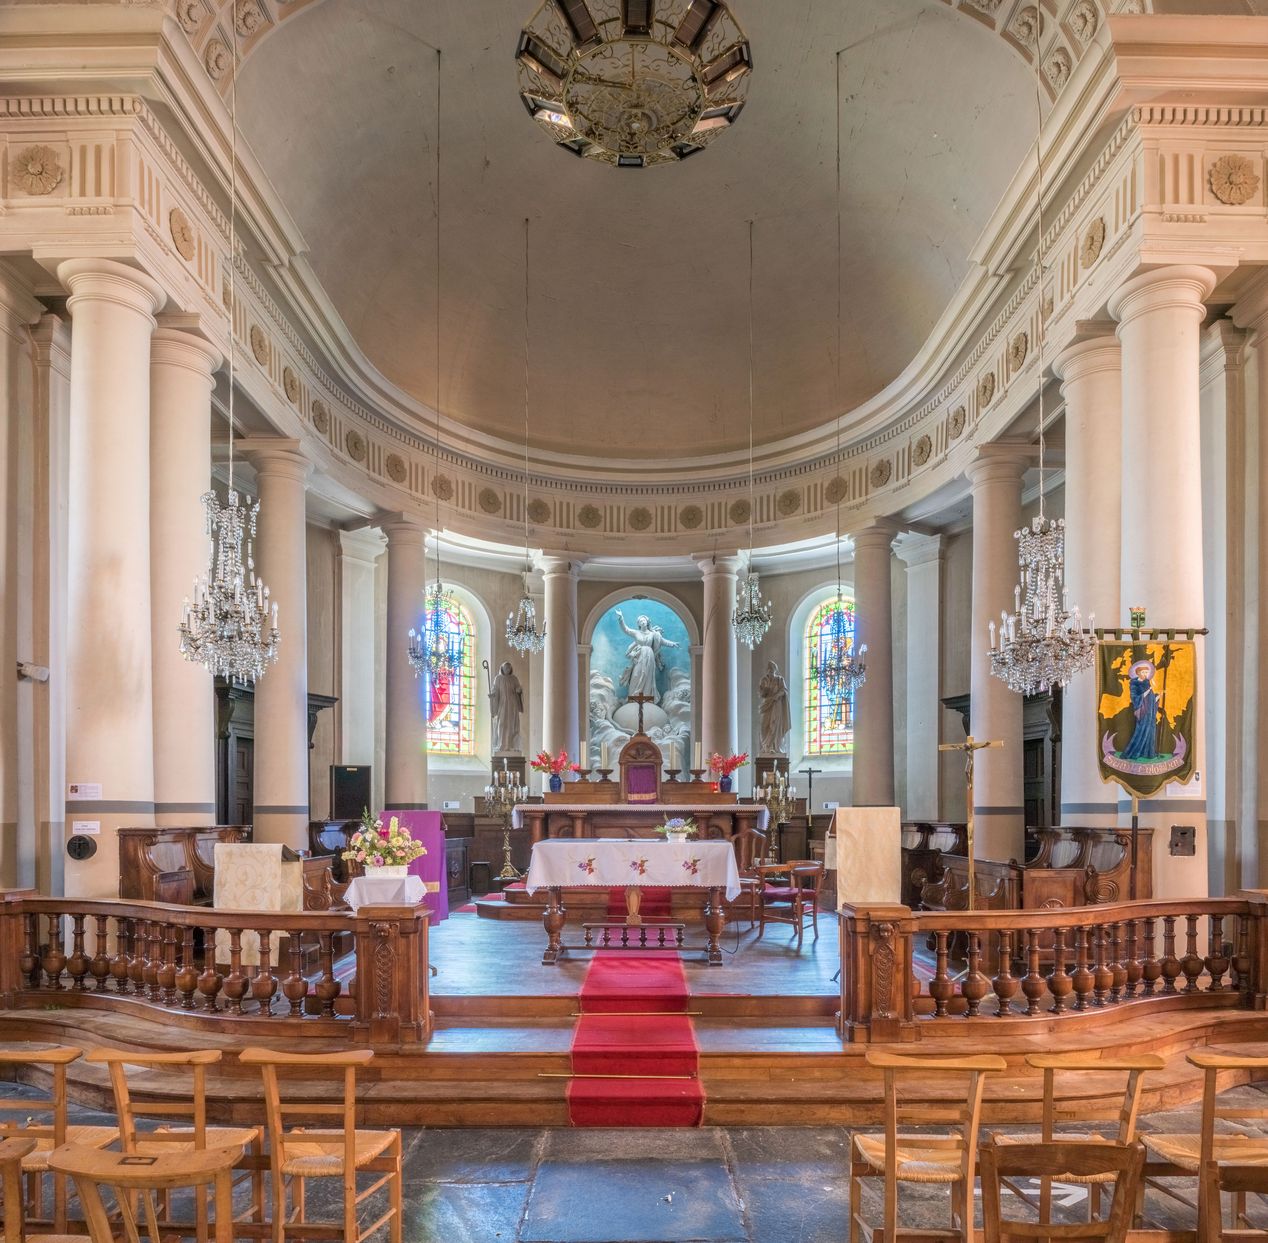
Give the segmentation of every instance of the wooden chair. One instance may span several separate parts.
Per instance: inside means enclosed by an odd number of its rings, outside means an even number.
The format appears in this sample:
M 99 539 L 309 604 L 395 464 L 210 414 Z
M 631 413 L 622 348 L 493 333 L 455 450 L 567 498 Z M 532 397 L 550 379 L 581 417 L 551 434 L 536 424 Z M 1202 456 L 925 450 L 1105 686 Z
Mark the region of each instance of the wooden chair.
M 26 1237 L 24 1226 L 24 1207 L 22 1189 L 22 1162 L 35 1148 L 37 1142 L 33 1139 L 10 1138 L 0 1141 L 0 1186 L 3 1192 L 3 1243 L 23 1243 Z
M 824 877 L 824 865 L 819 862 L 803 860 L 780 865 L 758 865 L 755 870 L 760 885 L 758 940 L 763 936 L 767 923 L 786 923 L 795 927 L 797 950 L 801 950 L 807 917 L 811 920 L 815 941 L 818 937 L 818 903 Z M 786 878 L 786 884 L 771 883 L 779 878 Z
M 746 827 L 735 834 L 733 841 L 741 887 L 740 899 L 747 908 L 748 925 L 750 929 L 757 923 L 757 913 L 762 882 L 756 871 L 761 859 L 765 856 L 767 838 L 765 833 L 752 827 Z
M 1202 1048 L 1187 1054 L 1187 1061 L 1205 1072 L 1199 1133 L 1146 1133 L 1142 1137 L 1150 1155 L 1145 1168 L 1145 1184 L 1160 1193 L 1196 1209 L 1198 1239 L 1203 1240 L 1209 1230 L 1218 1231 L 1220 1213 L 1216 1203 L 1214 1217 L 1209 1221 L 1206 1197 L 1207 1182 L 1199 1176 L 1210 1163 L 1234 1165 L 1268 1164 L 1268 1138 L 1258 1133 L 1216 1134 L 1216 1123 L 1220 1121 L 1242 1122 L 1268 1118 L 1268 1104 L 1257 1107 L 1218 1106 L 1218 1077 L 1221 1072 L 1268 1071 L 1268 1057 L 1227 1054 Z M 1158 1179 L 1183 1177 L 1193 1176 L 1198 1182 L 1197 1204 Z
M 938 1057 L 893 1054 L 869 1049 L 866 1054 L 867 1064 L 884 1072 L 885 1135 L 855 1134 L 851 1145 L 850 1243 L 859 1243 L 860 1238 L 895 1243 L 900 1239 L 921 1240 L 950 1239 L 971 1243 L 978 1130 L 986 1074 L 1007 1068 L 1000 1056 Z M 903 1182 L 946 1184 L 950 1189 L 951 1227 L 947 1230 L 900 1230 L 898 1211 L 898 1185 Z M 884 1217 L 879 1230 L 866 1222 L 862 1214 L 862 1179 L 879 1177 L 884 1179 Z M 951 1132 L 944 1135 L 900 1135 L 899 1124 L 919 1126 L 951 1125 Z M 953 1076 L 960 1089 L 936 1097 L 929 1094 L 931 1077 Z
M 249 1170 L 253 1193 L 247 1219 L 263 1224 L 265 1220 L 263 1180 L 263 1139 L 261 1126 L 207 1126 L 206 1087 L 207 1068 L 222 1061 L 219 1049 L 172 1053 L 140 1053 L 103 1047 L 87 1054 L 87 1062 L 107 1065 L 114 1097 L 122 1152 L 137 1155 L 161 1155 L 179 1151 L 202 1151 L 233 1146 L 243 1150 L 242 1168 Z M 192 1079 L 188 1098 L 137 1103 L 133 1098 L 126 1070 L 129 1066 L 164 1072 L 190 1072 Z M 204 1187 L 196 1192 L 194 1229 L 199 1243 L 208 1243 L 207 1193 Z M 137 1118 L 188 1119 L 190 1126 L 162 1125 L 155 1130 L 138 1131 Z M 169 1198 L 162 1194 L 158 1198 L 165 1224 L 173 1225 L 168 1220 Z
M 390 1221 L 390 1243 L 402 1243 L 403 1191 L 401 1132 L 356 1128 L 356 1069 L 372 1061 L 373 1051 L 301 1055 L 250 1047 L 239 1054 L 240 1064 L 260 1066 L 263 1078 L 273 1193 L 273 1243 L 284 1243 L 292 1222 L 299 1226 L 290 1236 L 338 1238 L 346 1243 L 360 1243 Z M 342 1102 L 287 1105 L 279 1096 L 278 1069 L 310 1071 L 343 1071 Z M 340 1178 L 343 1188 L 343 1219 L 341 1225 L 307 1224 L 305 1214 L 305 1182 L 311 1178 Z M 363 1230 L 358 1227 L 358 1208 L 362 1202 L 385 1185 L 389 1188 L 389 1210 Z M 342 1118 L 342 1128 L 321 1130 L 285 1129 L 286 1114 Z M 358 1174 L 382 1175 L 362 1190 L 357 1189 Z M 294 1201 L 294 1215 L 287 1215 L 287 1187 Z
M 1268 1239 L 1268 1229 L 1252 1227 L 1246 1216 L 1246 1197 L 1248 1192 L 1268 1198 L 1268 1164 L 1226 1164 L 1211 1160 L 1203 1169 L 1204 1200 L 1212 1209 L 1208 1216 L 1207 1232 L 1203 1243 L 1222 1243 L 1225 1239 L 1233 1243 L 1248 1243 L 1252 1240 L 1262 1243 Z M 1231 1193 L 1234 1199 L 1234 1228 L 1226 1229 L 1223 1223 L 1222 1194 Z
M 51 1090 L 47 1096 L 13 1096 L 0 1098 L 0 1114 L 19 1112 L 25 1116 L 22 1121 L 0 1119 L 0 1136 L 36 1140 L 34 1147 L 23 1159 L 22 1171 L 26 1179 L 26 1206 L 27 1224 L 50 1224 L 54 1231 L 64 1233 L 67 1229 L 67 1185 L 64 1178 L 53 1173 L 51 1214 L 45 1214 L 46 1179 L 50 1175 L 48 1157 L 53 1150 L 69 1142 L 88 1147 L 104 1148 L 118 1139 L 116 1127 L 73 1125 L 68 1124 L 67 1067 L 83 1055 L 78 1048 L 56 1046 L 44 1048 L 11 1048 L 0 1051 L 0 1067 L 37 1067 L 50 1072 Z
M 1100 1240 L 1104 1243 L 1123 1243 L 1131 1223 L 1145 1155 L 1140 1143 L 1125 1145 L 1093 1141 L 1000 1144 L 988 1136 L 981 1146 L 980 1159 L 984 1243 L 1002 1243 L 1006 1240 Z M 1114 1189 L 1108 1214 L 1085 1223 L 1055 1224 L 1047 1221 L 1031 1222 L 1002 1217 L 1000 1185 L 1013 1188 L 1019 1179 L 1034 1178 L 1048 1184 L 1054 1179 L 1100 1184 L 1112 1182 Z
M 189 1187 L 205 1197 L 210 1190 L 214 1207 L 215 1243 L 235 1243 L 232 1207 L 232 1168 L 244 1155 L 240 1146 L 197 1150 L 191 1149 L 148 1155 L 107 1151 L 70 1144 L 50 1154 L 50 1169 L 72 1178 L 88 1224 L 89 1238 L 84 1243 L 116 1243 L 117 1237 L 101 1194 L 104 1188 L 114 1199 L 113 1217 L 123 1225 L 125 1243 L 138 1243 L 143 1238 L 155 1243 L 168 1238 L 157 1225 L 156 1195 L 167 1197 L 177 1190 Z M 140 1220 L 135 1207 L 138 1199 L 143 1207 Z
M 1063 1142 L 1132 1144 L 1135 1140 L 1145 1073 L 1164 1069 L 1164 1059 L 1155 1054 L 1102 1058 L 1093 1053 L 1027 1054 L 1026 1064 L 1043 1072 L 1043 1098 L 1039 1142 Z M 1088 1178 L 1071 1177 L 1062 1181 L 1089 1184 L 1088 1214 L 1090 1222 L 1099 1210 L 1100 1190 L 1116 1181 L 1112 1171 Z M 1009 1185 L 1010 1190 L 1038 1211 L 1040 1222 L 1050 1221 L 1051 1179 L 1041 1179 L 1038 1202 L 1018 1186 Z M 1057 1123 L 1117 1123 L 1111 1134 L 1101 1134 L 1095 1131 L 1056 1132 Z M 1033 1143 L 1032 1137 L 992 1134 L 995 1144 L 1002 1146 Z M 1118 1087 L 1104 1090 L 1104 1079 L 1122 1075 L 1121 1098 L 1112 1103 L 1107 1098 L 1118 1095 Z M 1058 1075 L 1067 1077 L 1059 1086 Z M 1058 1093 L 1058 1086 L 1068 1089 Z

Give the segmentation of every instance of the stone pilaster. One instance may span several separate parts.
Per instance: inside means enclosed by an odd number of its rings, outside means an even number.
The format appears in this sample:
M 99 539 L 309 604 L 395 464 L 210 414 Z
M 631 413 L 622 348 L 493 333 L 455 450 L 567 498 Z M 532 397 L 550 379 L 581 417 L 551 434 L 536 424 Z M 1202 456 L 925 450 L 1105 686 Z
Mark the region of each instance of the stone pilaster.
M 907 624 L 906 799 L 903 818 L 910 820 L 938 820 L 940 811 L 941 786 L 939 746 L 942 709 L 940 700 L 941 660 L 942 579 L 946 539 L 940 535 L 902 535 L 895 550 L 907 569 Z

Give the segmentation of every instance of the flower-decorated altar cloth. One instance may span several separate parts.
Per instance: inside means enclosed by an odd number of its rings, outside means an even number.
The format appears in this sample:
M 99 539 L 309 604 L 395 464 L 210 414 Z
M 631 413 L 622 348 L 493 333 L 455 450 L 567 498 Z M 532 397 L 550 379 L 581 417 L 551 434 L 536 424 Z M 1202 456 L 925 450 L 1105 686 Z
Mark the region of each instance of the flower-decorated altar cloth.
M 653 840 L 595 839 L 553 839 L 535 842 L 525 886 L 530 894 L 540 889 L 589 887 L 626 888 L 666 887 L 721 888 L 730 902 L 742 892 L 733 846 L 727 841 L 662 842 Z

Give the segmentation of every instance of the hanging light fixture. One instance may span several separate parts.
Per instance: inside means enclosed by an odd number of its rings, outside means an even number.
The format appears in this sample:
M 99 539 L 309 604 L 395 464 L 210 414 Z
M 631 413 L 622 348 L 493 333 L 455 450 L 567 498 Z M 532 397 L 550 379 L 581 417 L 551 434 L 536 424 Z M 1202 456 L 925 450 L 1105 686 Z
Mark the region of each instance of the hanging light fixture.
M 235 681 L 254 683 L 277 658 L 280 638 L 277 603 L 271 602 L 269 589 L 255 574 L 253 550 L 260 501 L 248 502 L 234 487 L 234 432 L 236 267 L 237 147 L 236 97 L 237 37 L 235 30 L 232 47 L 233 60 L 229 100 L 231 148 L 229 231 L 229 283 L 228 416 L 229 442 L 228 487 L 224 506 L 211 489 L 200 498 L 206 512 L 206 530 L 211 542 L 208 570 L 194 581 L 193 600 L 185 597 L 179 629 L 179 650 L 187 660 L 202 663 L 212 675 Z
M 524 466 L 523 479 L 524 551 L 523 592 L 516 608 L 507 618 L 506 638 L 511 647 L 523 654 L 540 653 L 545 646 L 545 629 L 537 630 L 536 607 L 529 590 L 529 577 L 531 570 L 529 546 L 528 487 L 530 424 L 530 333 L 529 319 L 530 305 L 529 232 L 530 222 L 527 217 L 524 222 L 525 234 L 524 288 Z
M 836 562 L 836 597 L 831 607 L 827 637 L 820 635 L 811 654 L 811 669 L 825 697 L 836 707 L 866 680 L 866 644 L 856 648 L 843 591 L 841 565 L 841 505 L 844 490 L 837 487 L 835 544 Z M 836 55 L 836 242 L 837 262 L 836 273 L 837 313 L 836 393 L 838 406 L 835 463 L 839 475 L 841 454 L 841 371 L 843 341 L 842 239 L 840 51 Z
M 435 284 L 434 328 L 434 404 L 435 424 L 433 490 L 436 500 L 436 518 L 434 536 L 435 560 L 435 578 L 426 590 L 421 631 L 414 629 L 409 630 L 408 659 L 417 676 L 426 673 L 434 680 L 460 676 L 465 658 L 465 640 L 461 627 L 453 623 L 459 610 L 453 591 L 444 585 L 441 561 L 441 490 L 437 485 L 440 475 L 441 451 L 441 258 L 441 52 L 437 48 L 436 115 Z
M 754 492 L 754 343 L 753 320 L 753 221 L 749 221 L 748 306 L 749 503 L 749 551 L 747 572 L 738 590 L 733 620 L 737 636 L 751 650 L 756 648 L 770 628 L 773 620 L 773 604 L 762 597 L 758 574 L 753 570 Z
M 1065 520 L 1047 518 L 1045 511 L 1045 462 L 1044 355 L 1046 325 L 1042 308 L 1045 273 L 1045 239 L 1043 215 L 1042 111 L 1039 30 L 1035 38 L 1036 144 L 1038 245 L 1036 254 L 1037 288 L 1040 307 L 1037 334 L 1038 389 L 1039 487 L 1038 511 L 1029 526 L 1014 533 L 1018 543 L 1019 582 L 1014 591 L 1014 610 L 1002 612 L 998 632 L 994 621 L 989 622 L 991 673 L 1023 696 L 1069 684 L 1070 679 L 1093 663 L 1097 640 L 1091 629 L 1092 614 L 1085 629 L 1077 606 L 1071 609 L 1065 582 L 1064 550 Z

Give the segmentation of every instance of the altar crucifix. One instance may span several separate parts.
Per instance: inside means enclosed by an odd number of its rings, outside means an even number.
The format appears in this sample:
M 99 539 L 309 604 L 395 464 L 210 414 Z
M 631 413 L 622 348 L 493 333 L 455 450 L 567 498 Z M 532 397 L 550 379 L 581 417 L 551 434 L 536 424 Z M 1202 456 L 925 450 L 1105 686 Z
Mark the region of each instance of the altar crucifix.
M 638 716 L 637 733 L 641 735 L 645 733 L 644 724 L 644 705 L 657 703 L 655 696 L 639 693 L 627 695 L 627 702 L 637 704 Z
M 975 903 L 974 814 L 974 777 L 975 755 L 978 750 L 1001 748 L 1006 744 L 1001 740 L 977 741 L 970 734 L 962 744 L 941 744 L 938 749 L 942 752 L 959 751 L 965 753 L 965 770 L 967 793 L 966 848 L 967 858 L 967 910 L 972 911 Z

